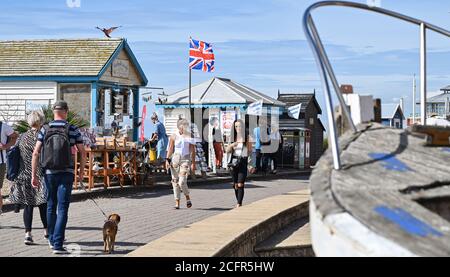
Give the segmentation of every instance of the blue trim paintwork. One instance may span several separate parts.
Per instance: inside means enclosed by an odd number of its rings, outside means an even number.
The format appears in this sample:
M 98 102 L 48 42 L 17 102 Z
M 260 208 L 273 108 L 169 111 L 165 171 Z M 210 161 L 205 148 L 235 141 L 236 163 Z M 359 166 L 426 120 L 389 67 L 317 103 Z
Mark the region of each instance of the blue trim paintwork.
M 143 70 L 134 54 L 126 40 L 125 39 L 124 47 L 132 61 L 134 65 L 137 69 L 143 81 L 143 86 L 147 86 L 148 82 L 148 80 Z
M 135 127 L 139 121 L 140 106 L 139 103 L 140 96 L 140 92 L 139 88 L 135 88 L 134 90 L 133 88 L 133 141 L 136 142 L 138 141 L 138 131 L 140 129 Z
M 122 41 L 103 67 L 102 68 L 97 76 L 0 76 L 0 82 L 5 81 L 21 81 L 19 82 L 28 81 L 50 81 L 62 83 L 85 83 L 98 82 L 101 77 L 112 63 L 117 57 L 123 49 L 126 51 L 136 69 L 137 69 L 140 76 L 143 82 L 142 86 L 146 86 L 148 84 L 148 80 L 143 70 L 132 51 L 125 38 Z
M 124 42 L 126 40 L 122 40 L 122 41 L 111 56 L 108 60 L 107 62 L 100 71 L 98 75 L 99 80 L 100 79 L 108 68 L 117 57 L 120 53 L 122 51 Z
M 10 76 L 2 77 L 4 76 L 0 77 L 0 82 L 6 81 L 10 82 L 17 81 L 23 82 L 21 81 L 49 81 L 61 83 L 87 83 L 99 81 L 97 76 L 22 76 Z
M 382 165 L 385 169 L 393 171 L 403 172 L 414 171 L 404 163 L 397 159 L 394 155 L 385 153 L 371 153 L 370 152 L 369 157 L 375 160 L 383 162 L 382 163 Z
M 193 108 L 229 108 L 227 107 L 243 108 L 247 106 L 244 104 L 241 105 L 237 104 L 209 104 L 211 105 L 206 104 L 204 105 L 192 105 Z M 159 108 L 187 108 L 190 106 L 187 104 L 154 104 Z
M 444 236 L 443 234 L 426 223 L 420 220 L 401 208 L 392 209 L 388 207 L 384 206 L 378 206 L 373 210 L 384 218 L 399 226 L 402 230 L 410 234 L 422 237 L 426 237 L 429 235 L 440 237 Z
M 98 83 L 94 82 L 91 85 L 91 128 L 95 128 L 97 125 L 97 84 Z
M 139 74 L 143 82 L 142 86 L 146 86 L 148 84 L 148 80 L 146 77 L 144 72 L 141 67 L 132 51 L 127 42 L 125 38 L 117 48 L 108 61 L 101 70 L 99 74 L 99 79 L 102 77 L 105 72 L 116 58 L 118 57 L 122 50 L 125 50 L 128 55 L 130 58 L 133 64 L 138 71 Z

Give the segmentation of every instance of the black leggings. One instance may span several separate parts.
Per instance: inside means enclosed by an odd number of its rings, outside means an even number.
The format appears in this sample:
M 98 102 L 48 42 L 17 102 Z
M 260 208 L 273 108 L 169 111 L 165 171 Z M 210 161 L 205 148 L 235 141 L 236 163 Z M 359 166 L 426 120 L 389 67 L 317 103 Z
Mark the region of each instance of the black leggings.
M 245 188 L 243 187 L 239 187 L 236 189 L 235 187 L 235 194 L 237 202 L 240 205 L 242 205 L 245 191 Z
M 25 204 L 23 215 L 24 222 L 25 228 L 25 232 L 31 232 L 32 228 L 33 214 L 34 206 L 26 205 Z M 44 228 L 47 228 L 47 204 L 45 203 L 39 206 L 38 206 L 40 214 L 40 217 Z

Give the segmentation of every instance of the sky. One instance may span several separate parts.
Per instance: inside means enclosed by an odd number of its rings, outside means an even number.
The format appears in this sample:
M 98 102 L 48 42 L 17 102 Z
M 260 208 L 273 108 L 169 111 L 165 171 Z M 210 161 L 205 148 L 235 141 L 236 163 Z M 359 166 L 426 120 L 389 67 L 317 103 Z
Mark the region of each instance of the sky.
M 114 32 L 112 36 L 126 38 L 149 80 L 149 86 L 162 87 L 166 93 L 171 94 L 188 87 L 188 40 L 190 36 L 213 44 L 216 60 L 216 69 L 214 73 L 193 72 L 193 84 L 200 83 L 215 76 L 229 78 L 275 98 L 279 89 L 283 93 L 311 93 L 315 90 L 320 105 L 325 110 L 323 93 L 316 65 L 302 29 L 302 16 L 306 8 L 316 1 L 306 0 L 220 0 L 200 1 L 170 0 L 163 1 L 149 0 L 42 0 L 36 1 L 14 0 L 1 0 L 0 5 L 0 40 L 79 38 L 102 38 L 103 34 L 94 27 L 124 26 Z M 407 116 L 412 112 L 412 80 L 414 74 L 419 75 L 419 27 L 376 14 L 340 7 L 325 7 L 314 12 L 313 17 L 340 84 L 353 84 L 356 93 L 370 94 L 386 103 L 398 103 L 400 98 L 404 98 Z M 381 7 L 421 19 L 450 31 L 450 2 L 445 0 L 381 0 Z M 450 40 L 440 35 L 428 32 L 428 89 L 431 96 L 450 83 Z M 325 111 L 321 119 L 327 123 Z

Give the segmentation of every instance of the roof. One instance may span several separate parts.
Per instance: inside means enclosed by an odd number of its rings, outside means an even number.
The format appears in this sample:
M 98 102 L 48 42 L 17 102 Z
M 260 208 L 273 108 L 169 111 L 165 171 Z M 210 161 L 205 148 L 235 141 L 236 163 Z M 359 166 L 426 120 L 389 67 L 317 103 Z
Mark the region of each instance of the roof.
M 400 104 L 382 104 L 382 119 L 390 119 L 394 118 L 395 115 L 399 109 L 402 114 L 403 119 L 404 117 L 402 110 L 401 112 L 401 108 Z
M 18 79 L 28 77 L 79 77 L 97 77 L 102 74 L 104 70 L 118 53 L 123 49 L 125 50 L 146 84 L 147 80 L 143 72 L 125 39 L 119 38 L 117 39 L 74 39 L 40 40 L 4 41 L 0 41 L 0 78 L 6 80 L 10 78 Z
M 441 89 L 443 91 L 450 91 L 450 85 L 448 86 L 447 86 Z
M 278 100 L 286 104 L 286 108 L 288 108 L 299 104 L 303 104 L 301 108 L 301 112 L 305 112 L 305 109 L 309 106 L 312 101 L 316 106 L 318 110 L 318 114 L 322 114 L 322 110 L 315 97 L 315 94 L 281 94 L 278 96 Z
M 307 129 L 305 119 L 299 119 L 299 120 L 291 118 L 283 118 L 279 120 L 279 128 L 281 129 L 285 129 L 300 128 Z M 324 125 L 320 118 L 317 118 L 317 121 L 323 131 L 326 131 L 326 129 Z
M 192 87 L 191 92 L 191 99 L 192 105 L 215 105 L 236 104 L 245 106 L 246 105 L 262 100 L 264 105 L 283 107 L 286 105 L 285 104 L 260 92 L 228 79 L 215 77 L 210 80 Z M 176 105 L 189 105 L 189 89 L 186 89 L 169 96 L 166 103 L 162 104 L 157 105 L 166 107 Z
M 449 98 L 450 100 L 450 93 L 444 93 L 428 98 L 427 99 L 427 103 L 445 103 L 447 98 Z M 449 89 L 450 91 L 450 88 Z

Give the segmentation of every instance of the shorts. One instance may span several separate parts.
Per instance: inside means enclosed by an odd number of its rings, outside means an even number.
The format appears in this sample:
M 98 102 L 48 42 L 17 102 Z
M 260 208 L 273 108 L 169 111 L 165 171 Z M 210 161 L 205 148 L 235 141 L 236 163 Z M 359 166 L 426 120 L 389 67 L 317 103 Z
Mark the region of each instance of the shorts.
M 240 183 L 244 184 L 246 180 L 246 178 L 248 174 L 248 162 L 246 158 L 242 159 L 241 160 L 238 167 L 231 170 L 232 180 L 233 180 L 233 184 L 237 184 Z
M 2 164 L 0 164 L 0 189 L 4 188 L 3 187 L 3 183 L 5 179 L 6 171 L 6 164 L 4 163 Z

